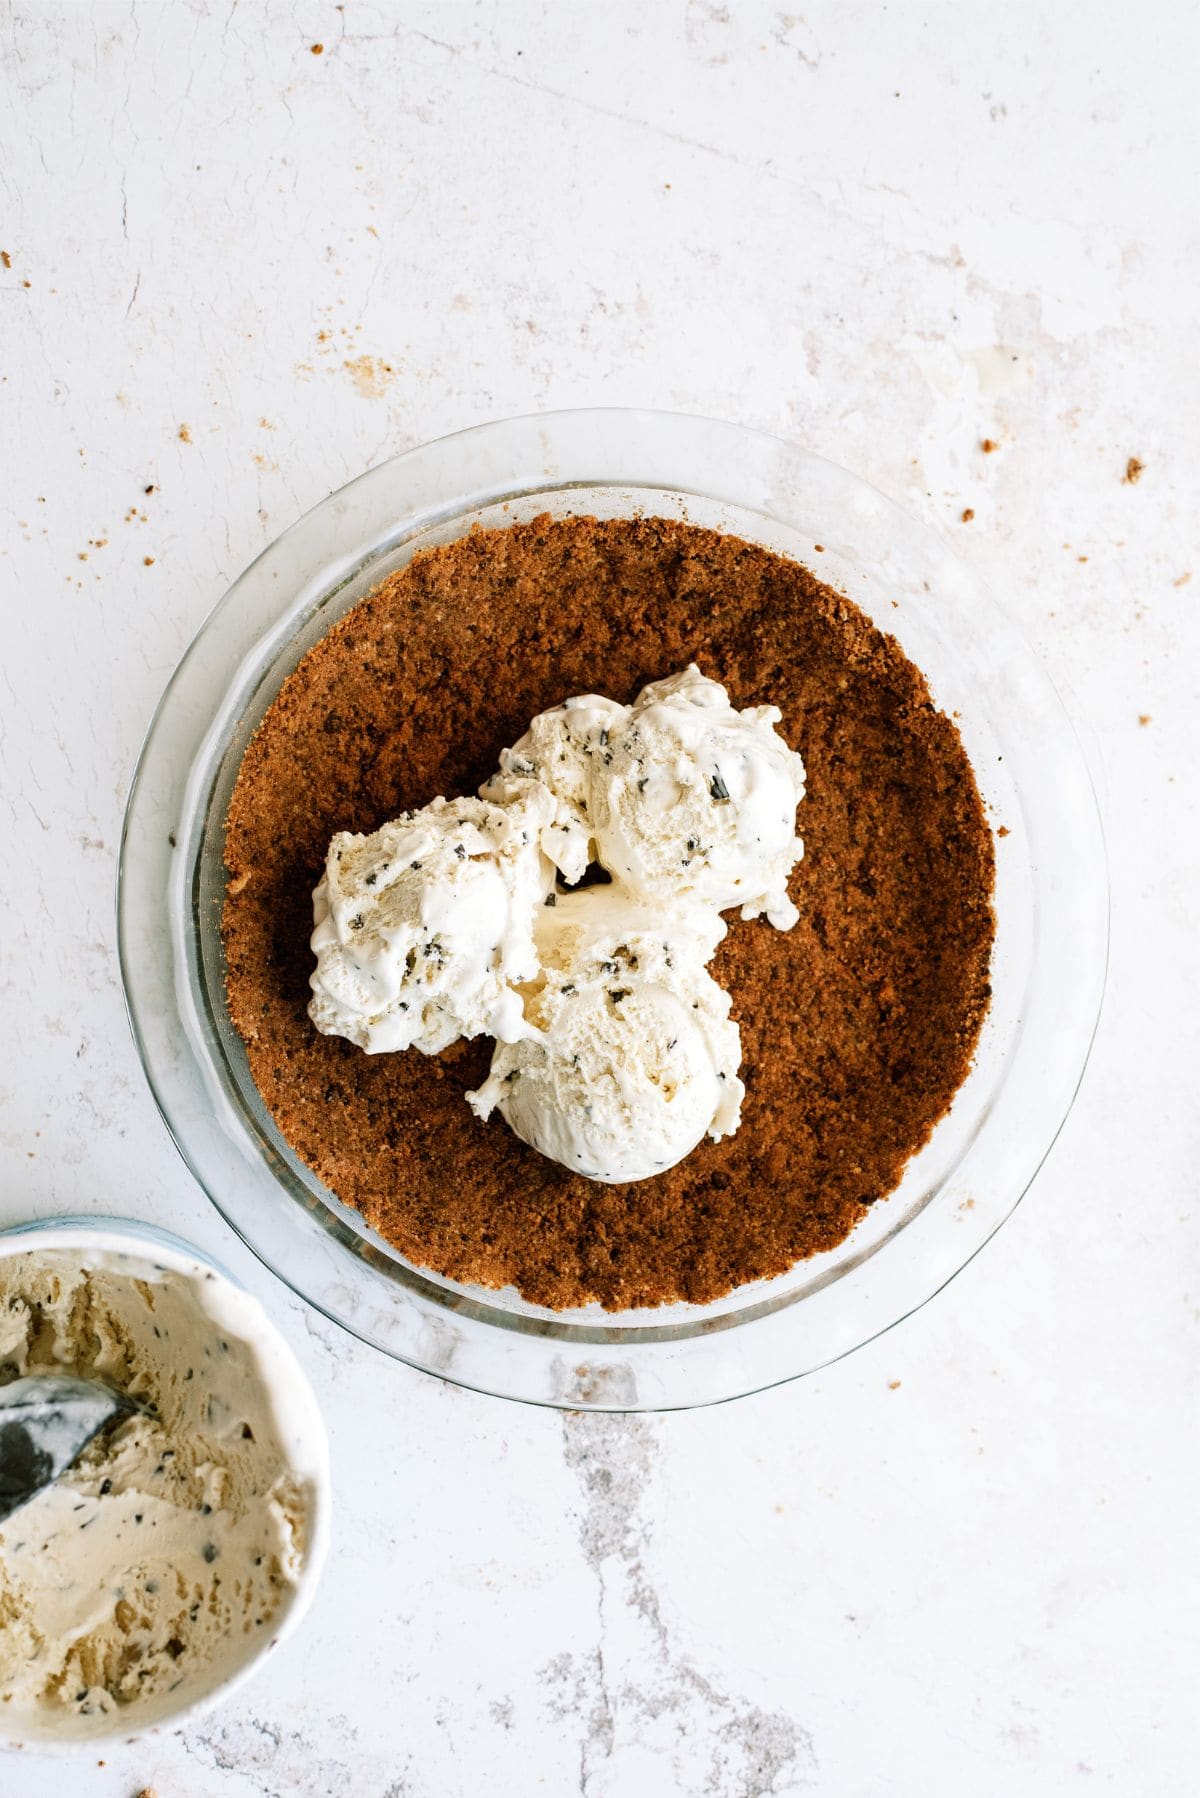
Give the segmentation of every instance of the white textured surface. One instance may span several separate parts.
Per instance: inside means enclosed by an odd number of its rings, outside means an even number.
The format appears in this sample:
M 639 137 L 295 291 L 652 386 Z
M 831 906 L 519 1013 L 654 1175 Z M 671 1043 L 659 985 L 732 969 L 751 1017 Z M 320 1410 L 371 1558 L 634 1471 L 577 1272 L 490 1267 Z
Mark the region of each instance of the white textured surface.
M 446 1798 L 582 1791 L 589 1798 L 1019 1794 L 1177 1794 L 1195 1788 L 1198 1037 L 1198 459 L 1195 10 L 1179 4 L 817 5 L 801 17 L 749 4 L 463 5 L 25 0 L 1 7 L 0 400 L 5 461 L 0 719 L 5 822 L 1 1217 L 111 1208 L 157 1218 L 218 1251 L 265 1297 L 311 1371 L 332 1426 L 340 1503 L 333 1563 L 310 1624 L 243 1699 L 183 1735 L 51 1773 L 31 1762 L 0 1768 L 4 1797 L 124 1798 L 151 1782 L 161 1798 Z M 877 1344 L 803 1384 L 711 1413 L 632 1421 L 541 1414 L 460 1392 L 381 1360 L 296 1304 L 232 1240 L 190 1182 L 153 1112 L 121 1013 L 111 893 L 122 802 L 142 728 L 181 649 L 228 582 L 298 512 L 369 464 L 439 432 L 514 411 L 585 402 L 642 402 L 720 414 L 792 435 L 865 475 L 959 540 L 1068 688 L 1106 763 L 1115 906 L 1110 1001 L 1084 1096 L 1033 1192 L 997 1240 L 939 1300 Z

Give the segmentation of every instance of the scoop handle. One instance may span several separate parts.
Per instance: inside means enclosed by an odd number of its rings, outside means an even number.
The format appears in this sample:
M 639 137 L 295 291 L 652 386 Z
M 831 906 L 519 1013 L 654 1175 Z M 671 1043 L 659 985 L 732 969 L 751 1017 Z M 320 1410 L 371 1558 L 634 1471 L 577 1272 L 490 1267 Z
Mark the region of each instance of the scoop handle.
M 37 1374 L 17 1379 L 0 1388 L 0 1523 L 44 1490 L 72 1464 L 88 1443 L 112 1420 L 140 1409 L 137 1402 L 97 1381 L 86 1380 L 73 1375 Z

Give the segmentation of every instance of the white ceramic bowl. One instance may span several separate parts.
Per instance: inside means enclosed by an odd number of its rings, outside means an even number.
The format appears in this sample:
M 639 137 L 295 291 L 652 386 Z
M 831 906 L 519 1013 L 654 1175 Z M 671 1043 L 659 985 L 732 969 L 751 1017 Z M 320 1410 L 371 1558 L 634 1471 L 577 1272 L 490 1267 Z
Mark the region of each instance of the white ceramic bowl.
M 7 1706 L 0 1718 L 0 1749 L 38 1752 L 93 1751 L 102 1745 L 169 1731 L 220 1703 L 248 1680 L 271 1652 L 296 1630 L 309 1608 L 319 1582 L 328 1547 L 331 1503 L 329 1455 L 326 1431 L 309 1382 L 291 1350 L 258 1303 L 227 1271 L 197 1248 L 156 1227 L 133 1220 L 105 1217 L 64 1219 L 12 1227 L 0 1233 L 0 1264 L 21 1256 L 66 1252 L 82 1267 L 97 1266 L 155 1282 L 169 1271 L 206 1284 L 216 1279 L 223 1318 L 227 1299 L 235 1304 L 237 1331 L 248 1345 L 292 1473 L 307 1502 L 307 1525 L 301 1570 L 266 1635 L 230 1639 L 230 1656 L 198 1669 L 177 1695 L 167 1693 L 117 1713 L 87 1718 L 73 1711 L 25 1713 L 17 1723 Z

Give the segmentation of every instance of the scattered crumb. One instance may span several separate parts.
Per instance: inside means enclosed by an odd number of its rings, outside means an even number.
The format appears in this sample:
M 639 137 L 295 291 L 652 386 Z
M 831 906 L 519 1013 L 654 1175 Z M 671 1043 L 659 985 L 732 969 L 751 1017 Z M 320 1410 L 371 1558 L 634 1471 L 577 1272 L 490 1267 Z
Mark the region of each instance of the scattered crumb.
M 888 1389 L 893 1391 L 899 1389 L 902 1383 L 900 1380 L 896 1380 L 888 1382 Z
M 157 486 L 152 483 L 145 486 L 144 491 L 145 495 L 150 495 L 157 491 Z
M 185 443 L 192 443 L 192 437 L 189 425 L 185 423 L 179 426 L 178 433 L 179 440 Z
M 136 1796 L 136 1798 L 159 1798 L 155 1787 L 149 1786 L 142 1789 Z M 105 1765 L 101 1761 L 98 1765 Z
M 88 560 L 88 552 L 78 552 L 77 559 L 84 562 Z
M 997 833 L 998 837 L 1005 838 L 1010 834 L 1010 828 L 1001 824 L 997 829 Z
M 1138 720 L 1139 726 L 1144 727 L 1148 726 L 1152 720 L 1152 715 L 1148 714 L 1138 714 Z
M 989 437 L 982 440 L 981 447 L 983 453 L 988 454 L 994 453 L 999 447 L 999 443 Z
M 349 373 L 356 389 L 361 396 L 367 398 L 381 397 L 398 372 L 393 365 L 379 358 L 364 354 L 356 359 L 344 361 L 343 366 Z
M 155 558 L 151 556 L 144 556 L 143 561 L 144 565 L 148 567 L 154 565 Z
M 1124 484 L 1137 484 L 1144 470 L 1145 464 L 1135 456 L 1128 457 L 1125 473 L 1123 479 Z
M 1180 588 L 1189 583 L 1192 577 L 1191 571 L 1185 571 L 1171 584 L 1176 588 Z
M 12 266 L 11 256 L 8 251 L 0 250 L 0 262 L 2 262 L 4 269 L 9 270 Z
M 318 42 L 311 45 L 311 53 L 315 56 L 319 56 L 323 54 L 324 50 L 324 45 Z
M 1083 554 L 1077 556 L 1077 561 L 1081 563 L 1087 563 L 1088 559 L 1089 559 L 1087 555 L 1081 555 Z
M 815 553 L 824 553 L 824 546 L 820 544 L 814 544 L 813 547 Z
M 22 284 L 23 288 L 27 289 L 31 288 L 32 284 L 30 280 L 25 279 Z
M 963 523 L 969 523 L 975 518 L 975 511 L 971 508 L 965 508 L 960 516 Z
M 265 416 L 260 418 L 258 422 L 260 428 L 270 430 L 276 429 L 271 422 Z

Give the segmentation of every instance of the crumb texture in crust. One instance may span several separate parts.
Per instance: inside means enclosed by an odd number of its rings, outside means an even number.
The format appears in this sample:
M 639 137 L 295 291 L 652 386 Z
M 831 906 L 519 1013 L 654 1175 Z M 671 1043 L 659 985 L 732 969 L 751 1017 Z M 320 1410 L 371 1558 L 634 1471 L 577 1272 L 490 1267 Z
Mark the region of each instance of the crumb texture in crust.
M 229 1007 L 265 1105 L 304 1162 L 408 1259 L 459 1280 L 517 1288 L 527 1300 L 556 1308 L 596 1301 L 609 1308 L 707 1301 L 837 1244 L 896 1184 L 967 1074 L 989 998 L 994 848 L 976 782 L 954 723 L 934 708 L 922 674 L 860 610 L 798 564 L 736 538 L 668 520 L 539 519 L 501 531 L 479 531 L 414 559 L 338 623 L 289 676 L 247 750 L 230 805 L 225 851 L 231 879 L 223 917 Z M 712 965 L 741 1030 L 746 1091 L 740 1132 L 699 1146 L 676 1168 L 639 1184 L 596 1186 L 474 1118 L 463 1098 L 487 1076 L 488 1043 L 458 1043 L 437 1056 L 367 1055 L 308 1022 L 312 894 L 336 830 L 368 831 L 437 794 L 473 794 L 536 715 L 572 694 L 599 690 L 625 704 L 648 682 L 694 661 L 742 708 L 769 700 L 783 711 L 780 732 L 805 758 L 804 856 L 788 887 L 801 919 L 785 936 L 760 919 L 729 932 Z

